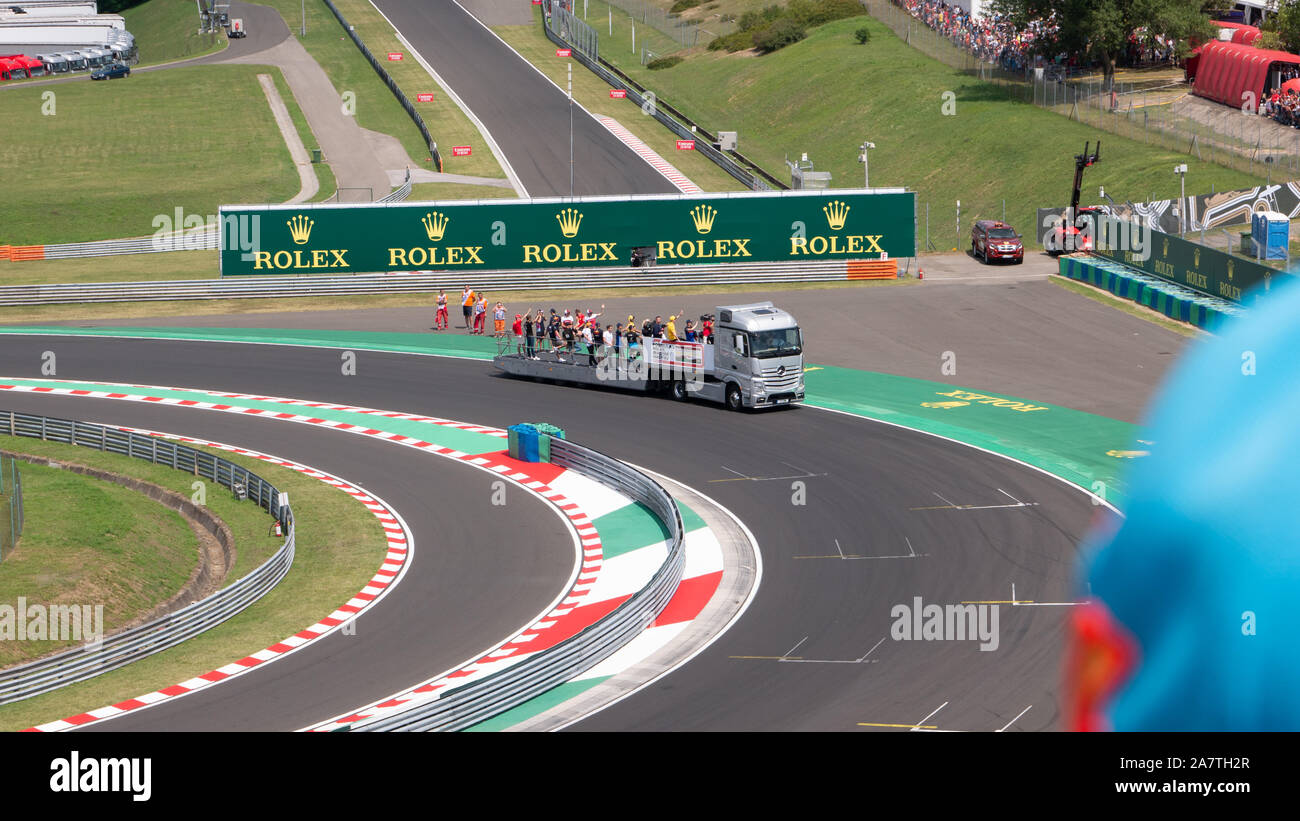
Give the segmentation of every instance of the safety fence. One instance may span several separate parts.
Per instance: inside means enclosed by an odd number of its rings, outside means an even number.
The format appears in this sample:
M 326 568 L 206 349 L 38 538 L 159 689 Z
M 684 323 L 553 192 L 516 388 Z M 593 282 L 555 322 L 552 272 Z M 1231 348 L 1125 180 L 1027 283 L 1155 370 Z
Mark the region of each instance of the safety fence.
M 23 507 L 22 480 L 17 465 L 17 460 L 0 453 L 0 563 L 12 552 L 22 532 L 23 528 Z
M 956 41 L 929 27 L 890 0 L 861 0 L 869 13 L 915 49 L 948 66 L 1003 88 L 1010 96 L 1108 132 L 1255 175 L 1271 177 L 1271 173 L 1300 170 L 1300 132 L 1254 114 L 1246 114 L 1218 104 L 1185 105 L 1191 88 L 1184 83 L 1171 83 L 1167 78 L 1154 82 L 1106 83 L 1100 75 L 1080 73 L 1054 64 L 1009 68 L 980 58 Z
M 422 117 L 400 87 L 361 39 L 354 29 L 331 0 L 324 0 L 325 4 L 335 16 L 344 30 L 387 86 L 418 128 L 428 147 L 431 157 L 440 173 L 443 169 L 443 165 L 437 146 Z
M 163 301 L 188 301 L 320 297 L 435 292 L 440 289 L 457 290 L 466 283 L 477 290 L 502 291 L 608 288 L 632 288 L 801 282 L 824 282 L 879 278 L 865 275 L 862 261 L 831 260 L 793 263 L 731 263 L 591 269 L 543 269 L 523 271 L 449 271 L 346 275 L 278 276 L 241 276 L 222 279 L 26 285 L 0 287 L 0 306 Z
M 604 59 L 584 51 L 590 38 L 570 33 L 591 28 L 556 3 L 544 16 L 543 28 L 548 38 L 558 45 L 573 49 L 572 57 L 614 88 L 626 90 L 627 98 L 682 139 L 693 140 L 696 150 L 751 190 L 773 190 L 788 189 L 787 185 L 736 151 L 724 151 L 714 146 L 718 138 Z
M 713 30 L 704 29 L 699 22 L 685 19 L 646 0 L 604 0 L 608 5 L 620 10 L 633 21 L 652 28 L 670 38 L 683 48 L 690 48 L 707 42 L 718 35 L 728 33 L 735 29 L 734 23 L 725 23 L 718 20 L 710 20 L 709 24 Z M 574 0 L 576 6 L 581 0 Z
M 403 202 L 410 196 L 412 185 L 410 169 L 408 168 L 406 172 L 405 179 L 402 185 L 395 189 L 387 195 L 379 199 L 378 202 L 383 203 L 390 203 Z
M 0 672 L 0 705 L 24 699 L 114 670 L 178 644 L 220 624 L 248 607 L 276 586 L 292 566 L 295 550 L 295 529 L 291 508 L 276 487 L 244 468 L 225 459 L 161 438 L 90 423 L 0 410 L 0 434 L 59 442 L 116 453 L 168 466 L 214 482 L 259 505 L 285 526 L 285 540 L 279 549 L 259 567 L 232 584 L 200 600 L 154 620 L 103 638 L 98 641 Z
M 16 261 L 31 261 L 51 259 L 61 259 L 188 250 L 215 250 L 219 248 L 220 231 L 216 225 L 210 224 L 203 227 L 186 231 L 164 232 L 144 237 L 70 243 L 19 246 L 13 245 L 0 245 L 0 260 Z
M 440 696 L 392 716 L 358 722 L 351 728 L 367 731 L 452 731 L 466 728 L 530 700 L 608 658 L 642 632 L 660 614 L 677 589 L 684 572 L 684 529 L 679 509 L 666 491 L 649 477 L 608 456 L 560 438 L 551 437 L 551 462 L 576 471 L 646 506 L 663 523 L 669 532 L 667 557 L 648 583 L 615 610 L 568 640 L 531 655 L 504 670 L 453 689 L 439 691 Z

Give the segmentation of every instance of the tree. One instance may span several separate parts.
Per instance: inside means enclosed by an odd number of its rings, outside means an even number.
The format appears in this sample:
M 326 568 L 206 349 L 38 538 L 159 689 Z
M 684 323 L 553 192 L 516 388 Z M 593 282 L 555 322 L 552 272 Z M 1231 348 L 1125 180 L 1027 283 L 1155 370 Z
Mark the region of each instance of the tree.
M 1130 35 L 1139 32 L 1145 40 L 1160 36 L 1182 43 L 1190 38 L 1206 41 L 1215 35 L 1207 14 L 1224 6 L 1224 0 L 993 0 L 992 11 L 1007 18 L 1010 23 L 1019 30 L 1026 28 L 1031 21 L 1055 20 L 1057 27 L 1055 38 L 1036 41 L 1037 53 L 1049 56 L 1064 52 L 1083 60 L 1095 59 L 1101 63 L 1107 88 L 1112 86 L 1116 61 L 1125 53 Z M 1292 4 L 1300 0 L 1282 0 Z
M 1275 21 L 1277 34 L 1280 40 L 1280 46 L 1287 51 L 1294 53 L 1300 53 L 1300 0 L 1279 0 L 1276 12 L 1270 19 Z

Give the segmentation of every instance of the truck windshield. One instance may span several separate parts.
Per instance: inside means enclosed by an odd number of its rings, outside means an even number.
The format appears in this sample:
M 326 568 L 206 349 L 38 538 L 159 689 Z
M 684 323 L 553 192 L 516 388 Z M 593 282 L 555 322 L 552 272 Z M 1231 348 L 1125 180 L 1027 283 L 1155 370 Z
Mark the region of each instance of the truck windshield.
M 802 354 L 802 341 L 800 329 L 796 328 L 778 330 L 755 332 L 751 334 L 752 344 L 752 356 L 762 359 L 781 356 Z

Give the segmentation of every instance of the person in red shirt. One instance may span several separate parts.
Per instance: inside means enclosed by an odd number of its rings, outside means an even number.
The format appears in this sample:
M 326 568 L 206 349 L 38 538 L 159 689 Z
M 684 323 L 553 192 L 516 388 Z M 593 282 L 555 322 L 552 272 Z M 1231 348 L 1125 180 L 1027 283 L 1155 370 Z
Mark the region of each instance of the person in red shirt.
M 435 326 L 436 330 L 446 330 L 449 326 L 448 309 L 447 298 L 444 291 L 440 289 L 437 299 L 437 308 Z

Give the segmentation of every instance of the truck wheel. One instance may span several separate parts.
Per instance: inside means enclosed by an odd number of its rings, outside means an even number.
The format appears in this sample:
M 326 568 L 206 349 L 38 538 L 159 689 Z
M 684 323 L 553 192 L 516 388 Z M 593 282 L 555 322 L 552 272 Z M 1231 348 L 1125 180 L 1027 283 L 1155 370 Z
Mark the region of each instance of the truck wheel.
M 688 397 L 688 393 L 686 385 L 683 380 L 674 380 L 671 385 L 671 395 L 674 400 L 685 401 Z
M 728 385 L 726 392 L 726 404 L 729 409 L 738 411 L 743 408 L 743 404 L 741 390 L 737 384 L 732 383 Z

